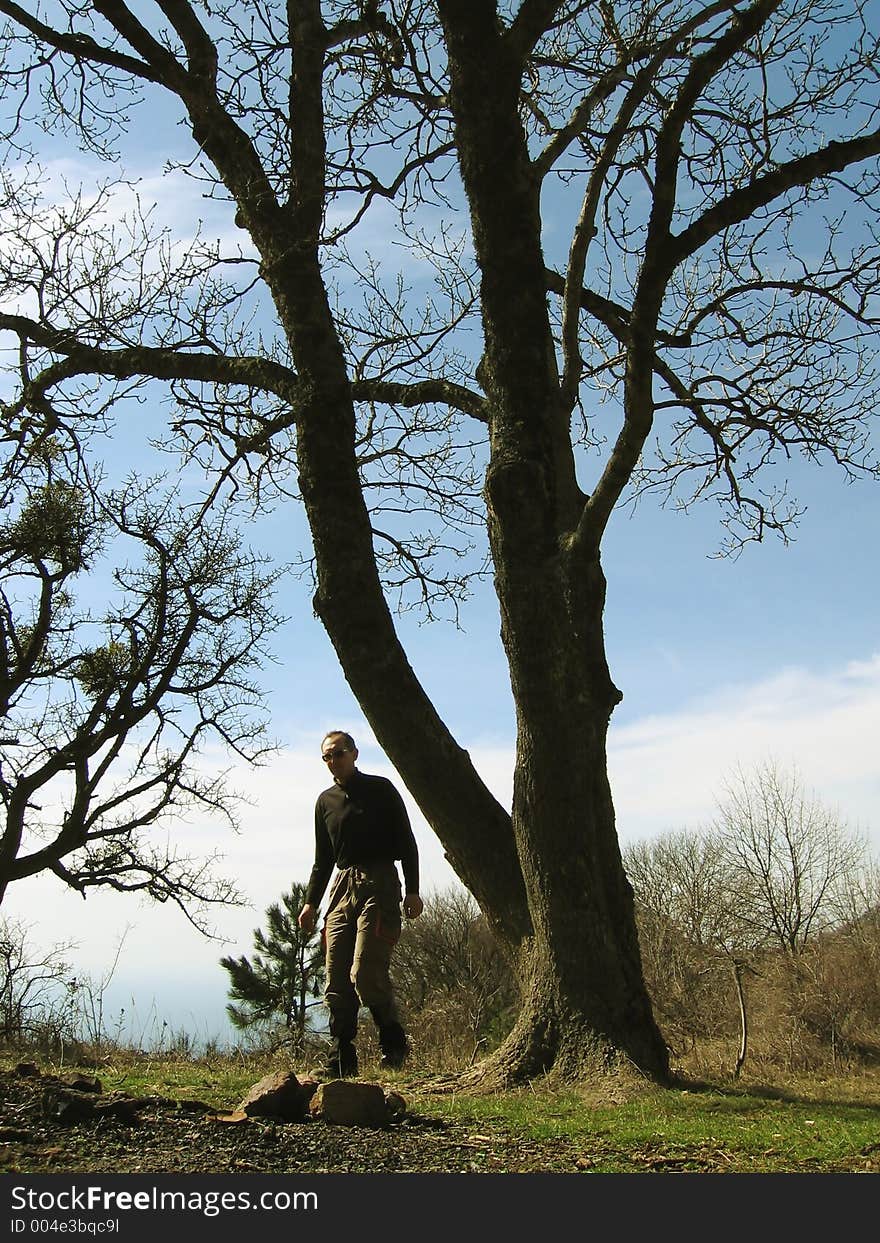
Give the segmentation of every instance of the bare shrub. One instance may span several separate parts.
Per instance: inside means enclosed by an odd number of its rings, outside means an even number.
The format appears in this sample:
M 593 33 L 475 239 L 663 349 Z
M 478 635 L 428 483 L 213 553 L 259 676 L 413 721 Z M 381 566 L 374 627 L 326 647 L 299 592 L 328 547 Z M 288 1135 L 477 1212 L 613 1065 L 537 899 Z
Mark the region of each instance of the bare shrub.
M 397 995 L 406 1015 L 415 1055 L 441 1070 L 469 1064 L 479 1052 L 495 1047 L 511 1026 L 519 997 L 514 974 L 472 896 L 463 889 L 453 888 L 427 896 L 422 917 L 406 925 L 396 951 L 392 968 Z
M 31 927 L 16 920 L 2 919 L 0 923 L 0 1039 L 5 1045 L 17 1049 L 26 1047 L 59 1046 L 65 1038 L 71 1039 L 75 1018 L 71 1002 L 75 984 L 68 957 L 74 943 L 58 944 L 47 950 L 36 948 L 30 940 Z
M 865 840 L 847 826 L 835 809 L 828 807 L 814 793 L 805 789 L 798 771 L 783 769 L 771 759 L 748 772 L 739 768 L 727 782 L 714 824 L 731 894 L 736 894 L 741 937 L 757 945 L 774 944 L 787 954 L 800 954 L 822 933 L 839 924 L 866 862 Z
M 880 1054 L 880 870 L 868 854 L 864 838 L 804 787 L 799 776 L 769 761 L 748 774 L 739 769 L 726 786 L 713 827 L 693 833 L 671 833 L 627 848 L 623 859 L 636 896 L 639 933 L 646 980 L 663 1032 L 675 1053 L 709 1061 L 726 1060 L 739 1025 L 740 1051 L 734 1068 L 737 1074 L 746 1056 L 794 1070 L 843 1065 Z
M 629 846 L 624 853 L 624 865 L 635 893 L 640 944 L 646 981 L 663 1033 L 675 1052 L 693 1047 L 698 1040 L 735 1034 L 740 1024 L 733 978 L 734 967 L 741 959 L 736 902 L 732 902 L 719 843 L 716 835 L 675 832 Z

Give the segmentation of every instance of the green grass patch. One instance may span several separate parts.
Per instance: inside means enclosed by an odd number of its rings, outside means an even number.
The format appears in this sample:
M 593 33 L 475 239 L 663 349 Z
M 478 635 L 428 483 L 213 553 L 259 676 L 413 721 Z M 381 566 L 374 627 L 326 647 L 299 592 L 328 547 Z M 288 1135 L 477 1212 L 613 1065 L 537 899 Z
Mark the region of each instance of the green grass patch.
M 569 1144 L 575 1165 L 601 1172 L 618 1172 L 644 1168 L 743 1172 L 840 1171 L 879 1171 L 880 1162 L 880 1078 L 875 1074 L 853 1081 L 821 1084 L 808 1080 L 788 1085 L 784 1090 L 757 1085 L 706 1085 L 698 1088 L 642 1089 L 628 1099 L 612 1103 L 597 1103 L 578 1091 L 552 1091 L 536 1087 L 483 1097 L 458 1094 L 419 1097 L 418 1108 L 429 1115 L 454 1121 L 484 1133 L 506 1132 L 528 1143 Z
M 76 1073 L 99 1077 L 105 1092 L 120 1092 L 134 1096 L 157 1096 L 185 1100 L 199 1100 L 220 1109 L 233 1107 L 254 1083 L 273 1070 L 293 1068 L 282 1058 L 269 1058 L 264 1055 L 213 1056 L 206 1058 L 177 1057 L 164 1054 L 128 1054 L 123 1052 L 102 1059 L 97 1067 L 44 1062 L 41 1067 L 44 1072 L 66 1077 Z M 15 1064 L 13 1060 L 5 1059 L 5 1069 Z

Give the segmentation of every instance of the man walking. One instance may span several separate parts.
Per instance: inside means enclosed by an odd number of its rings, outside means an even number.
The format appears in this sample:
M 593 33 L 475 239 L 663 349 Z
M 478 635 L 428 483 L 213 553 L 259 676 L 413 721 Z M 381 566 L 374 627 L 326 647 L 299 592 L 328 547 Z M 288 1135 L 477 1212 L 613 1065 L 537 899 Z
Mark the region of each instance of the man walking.
M 389 972 L 391 956 L 401 930 L 401 886 L 394 860 L 401 860 L 405 887 L 403 910 L 407 918 L 417 918 L 424 907 L 418 892 L 418 850 L 405 807 L 397 789 L 384 777 L 361 773 L 356 766 L 358 751 L 352 736 L 336 729 L 325 736 L 320 748 L 334 783 L 318 796 L 315 813 L 315 860 L 298 923 L 308 933 L 316 926 L 319 906 L 335 864 L 338 870 L 330 889 L 324 928 L 326 959 L 325 1002 L 330 1012 L 331 1045 L 326 1071 L 340 1078 L 359 1073 L 355 1043 L 359 1006 L 367 1006 L 378 1028 L 382 1067 L 399 1068 L 408 1054 L 408 1041 L 399 1019 Z

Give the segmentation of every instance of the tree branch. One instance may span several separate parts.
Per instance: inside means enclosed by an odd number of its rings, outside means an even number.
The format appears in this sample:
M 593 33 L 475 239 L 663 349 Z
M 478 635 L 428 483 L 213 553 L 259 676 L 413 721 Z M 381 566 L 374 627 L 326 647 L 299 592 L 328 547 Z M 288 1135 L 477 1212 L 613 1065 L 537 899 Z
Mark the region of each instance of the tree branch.
M 164 82 L 163 75 L 146 61 L 137 59 L 100 45 L 90 35 L 70 33 L 65 34 L 47 25 L 11 0 L 0 0 L 0 12 L 13 19 L 37 38 L 57 50 L 75 57 L 122 70 L 144 80 L 160 84 Z
M 670 238 L 668 261 L 670 268 L 678 265 L 723 231 L 750 218 L 757 210 L 768 205 L 788 192 L 816 180 L 841 172 L 857 163 L 880 155 L 880 128 L 869 133 L 846 141 L 832 141 L 816 151 L 785 163 L 746 186 L 739 188 L 710 208 L 681 233 Z
M 744 14 L 734 11 L 730 28 L 706 51 L 693 61 L 657 138 L 652 206 L 648 223 L 644 257 L 636 289 L 630 323 L 632 337 L 628 351 L 624 395 L 624 421 L 603 473 L 583 511 L 576 536 L 577 542 L 591 548 L 597 547 L 611 514 L 633 473 L 653 424 L 652 384 L 657 323 L 670 275 L 674 269 L 669 250 L 670 226 L 674 210 L 681 150 L 681 134 L 697 99 L 712 79 L 763 25 L 783 0 L 757 0 Z
M 562 0 L 522 0 L 519 11 L 504 37 L 514 55 L 524 62 L 530 55 L 539 41 L 552 25 L 554 17 L 563 6 Z
M 99 375 L 121 379 L 141 377 L 162 380 L 175 379 L 244 386 L 271 392 L 292 403 L 299 401 L 299 381 L 294 371 L 264 356 L 231 357 L 217 353 L 194 353 L 167 347 L 136 346 L 112 350 L 78 344 L 69 332 L 57 330 L 24 317 L 0 314 L 0 328 L 15 332 L 21 337 L 53 351 L 66 353 L 66 358 L 51 364 L 29 379 L 17 406 L 25 408 L 66 379 L 81 375 Z M 11 404 L 6 411 L 15 409 Z

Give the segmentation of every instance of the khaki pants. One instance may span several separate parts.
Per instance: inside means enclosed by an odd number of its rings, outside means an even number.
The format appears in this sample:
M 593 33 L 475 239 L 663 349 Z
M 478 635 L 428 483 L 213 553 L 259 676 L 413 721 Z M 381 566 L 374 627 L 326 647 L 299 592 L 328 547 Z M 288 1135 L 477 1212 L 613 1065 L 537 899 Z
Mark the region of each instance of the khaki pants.
M 362 869 L 352 868 L 340 870 L 330 890 L 324 930 L 326 957 L 326 977 L 324 1000 L 330 1012 L 330 1034 L 338 1044 L 353 1043 L 356 1035 L 359 1006 L 368 1006 L 379 1028 L 399 1021 L 389 971 L 392 953 L 401 931 L 401 886 L 395 863 L 382 863 Z

